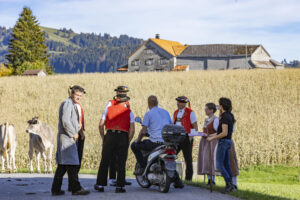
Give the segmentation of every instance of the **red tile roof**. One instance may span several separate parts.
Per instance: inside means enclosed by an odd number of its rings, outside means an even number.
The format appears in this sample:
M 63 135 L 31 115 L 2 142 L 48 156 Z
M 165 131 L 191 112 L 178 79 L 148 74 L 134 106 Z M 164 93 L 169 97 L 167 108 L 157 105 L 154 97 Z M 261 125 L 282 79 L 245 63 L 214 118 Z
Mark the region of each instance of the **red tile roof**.
M 172 71 L 186 71 L 188 67 L 188 65 L 178 65 L 171 70 Z

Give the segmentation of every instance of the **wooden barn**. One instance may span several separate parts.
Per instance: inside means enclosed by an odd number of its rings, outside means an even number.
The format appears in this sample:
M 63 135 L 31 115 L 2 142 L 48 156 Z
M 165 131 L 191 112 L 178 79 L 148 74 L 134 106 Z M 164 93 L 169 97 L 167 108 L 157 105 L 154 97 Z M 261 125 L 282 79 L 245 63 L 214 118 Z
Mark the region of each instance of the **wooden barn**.
M 189 65 L 190 70 L 215 70 L 238 69 L 246 69 L 259 68 L 270 69 L 283 68 L 283 65 L 276 61 L 272 59 L 270 55 L 262 45 L 252 45 L 218 44 L 211 44 L 207 45 L 189 45 L 177 58 L 177 65 Z

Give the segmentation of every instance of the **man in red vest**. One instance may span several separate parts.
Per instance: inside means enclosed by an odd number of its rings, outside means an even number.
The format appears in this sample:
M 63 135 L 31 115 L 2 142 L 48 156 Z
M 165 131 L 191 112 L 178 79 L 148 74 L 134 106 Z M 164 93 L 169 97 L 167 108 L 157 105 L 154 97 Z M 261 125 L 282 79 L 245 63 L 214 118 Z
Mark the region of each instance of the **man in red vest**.
M 179 146 L 179 151 L 182 150 L 184 158 L 186 165 L 186 175 L 185 179 L 189 181 L 192 180 L 193 174 L 193 164 L 192 153 L 193 141 L 193 137 L 188 136 L 192 129 L 194 129 L 198 132 L 197 120 L 195 114 L 190 107 L 190 102 L 188 98 L 184 96 L 180 96 L 176 98 L 177 102 L 177 105 L 178 109 L 174 112 L 173 117 L 173 124 L 179 125 L 184 127 L 187 134 L 185 139 Z M 175 182 L 174 187 L 180 187 L 180 185 L 177 186 Z M 189 104 L 189 108 L 186 107 L 187 102 Z
M 107 184 L 108 167 L 109 167 L 111 160 L 113 156 L 117 156 L 117 176 L 116 193 L 123 193 L 127 191 L 124 189 L 125 183 L 126 169 L 125 169 L 128 151 L 129 144 L 132 139 L 134 135 L 135 128 L 134 127 L 134 117 L 133 113 L 127 105 L 126 107 L 126 102 L 128 102 L 130 98 L 126 95 L 120 95 L 122 96 L 117 96 L 114 100 L 110 101 L 110 104 L 104 112 L 99 124 L 99 131 L 103 142 L 101 163 L 100 164 L 97 177 L 97 181 L 94 188 L 100 192 L 104 192 L 104 188 Z M 107 132 L 104 136 L 104 126 Z
M 116 186 L 116 175 L 117 159 L 116 155 L 113 155 L 113 156 L 110 163 L 109 168 L 109 182 L 110 186 Z M 114 98 L 108 102 L 106 107 L 105 109 L 106 113 L 109 106 L 110 106 L 116 102 L 118 98 L 126 97 L 127 93 L 129 92 L 129 88 L 126 86 L 118 86 L 114 91 L 116 92 L 116 96 L 114 96 Z M 130 108 L 130 106 L 129 101 L 126 101 L 125 104 L 126 107 Z M 125 185 L 131 185 L 131 182 L 125 180 Z

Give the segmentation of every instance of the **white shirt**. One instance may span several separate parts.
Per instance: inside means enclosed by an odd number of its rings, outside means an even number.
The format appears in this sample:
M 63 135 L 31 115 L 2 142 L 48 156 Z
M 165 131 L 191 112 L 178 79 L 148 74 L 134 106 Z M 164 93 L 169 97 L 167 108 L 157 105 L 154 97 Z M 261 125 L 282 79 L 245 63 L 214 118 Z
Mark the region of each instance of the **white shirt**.
M 113 105 L 111 104 L 110 100 L 107 104 L 105 109 L 102 115 L 101 119 L 105 121 L 107 116 L 108 108 Z M 131 110 L 130 115 L 130 123 L 134 123 L 135 121 L 133 112 Z M 128 107 L 126 106 L 128 105 L 124 104 L 125 107 Z
M 197 119 L 195 114 L 193 110 L 190 115 L 190 120 L 192 124 L 197 122 Z M 183 118 L 182 117 L 185 112 L 185 108 L 180 110 L 179 110 L 177 115 L 177 119 L 179 118 Z M 182 125 L 180 121 L 178 121 L 177 120 L 176 125 L 182 126 Z M 172 120 L 173 122 L 174 120 L 174 115 Z
M 81 108 L 80 104 L 75 104 L 77 107 L 79 118 L 80 120 L 81 118 Z

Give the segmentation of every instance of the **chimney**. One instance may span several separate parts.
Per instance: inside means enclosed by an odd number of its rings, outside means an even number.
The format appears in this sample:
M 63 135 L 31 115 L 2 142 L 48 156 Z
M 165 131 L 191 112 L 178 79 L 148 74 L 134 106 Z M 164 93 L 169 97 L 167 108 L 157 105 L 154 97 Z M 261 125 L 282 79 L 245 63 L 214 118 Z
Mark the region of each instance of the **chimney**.
M 156 39 L 160 39 L 160 34 L 156 34 L 155 37 Z

